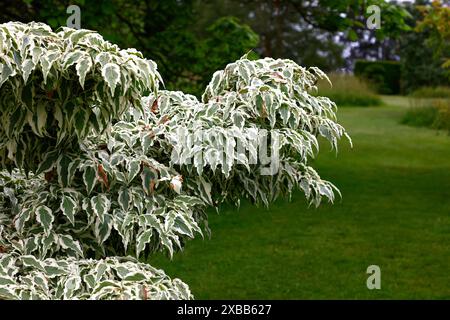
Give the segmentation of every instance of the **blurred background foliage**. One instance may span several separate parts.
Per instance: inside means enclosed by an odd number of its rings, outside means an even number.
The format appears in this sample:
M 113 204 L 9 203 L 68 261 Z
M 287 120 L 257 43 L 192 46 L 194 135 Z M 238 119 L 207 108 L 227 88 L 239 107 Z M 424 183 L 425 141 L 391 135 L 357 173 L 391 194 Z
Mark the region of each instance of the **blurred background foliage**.
M 354 72 L 361 79 L 370 83 L 377 92 L 383 94 L 409 93 L 421 87 L 448 86 L 450 78 L 449 67 L 450 37 L 448 1 L 438 1 L 418 0 L 410 2 L 402 2 L 378 0 L 324 0 L 312 1 L 290 0 L 210 0 L 206 1 L 196 0 L 99 0 L 95 2 L 82 0 L 0 0 L 0 23 L 12 20 L 27 22 L 32 21 L 43 21 L 55 28 L 65 25 L 69 15 L 65 10 L 71 3 L 81 7 L 81 24 L 83 28 L 96 30 L 106 38 L 122 47 L 133 47 L 143 52 L 144 56 L 157 61 L 167 89 L 184 91 L 199 96 L 208 82 L 213 72 L 251 51 L 253 57 L 289 58 L 304 66 L 316 66 L 327 72 Z M 366 25 L 367 8 L 371 5 L 380 6 L 381 29 L 369 30 Z
M 331 86 L 323 79 L 319 81 L 317 94 L 323 96 L 327 96 L 339 106 L 356 106 L 360 107 L 377 106 L 382 105 L 382 99 L 377 95 L 373 85 L 367 81 L 349 74 L 335 73 L 330 73 L 328 76 L 333 85 Z
M 81 7 L 81 27 L 99 31 L 104 37 L 122 47 L 134 47 L 157 62 L 168 89 L 176 89 L 199 95 L 213 72 L 252 50 L 254 55 L 289 58 L 304 66 L 317 66 L 325 71 L 352 70 L 356 59 L 399 60 L 399 41 L 406 34 L 415 33 L 411 28 L 415 26 L 407 19 L 415 9 L 379 0 L 327 0 L 311 1 L 289 0 L 250 0 L 245 2 L 236 0 L 158 0 L 100 0 L 93 2 L 82 0 L 1 0 L 0 5 L 0 23 L 12 20 L 27 22 L 32 21 L 43 21 L 55 28 L 66 24 L 67 17 L 66 8 L 72 3 Z M 365 23 L 367 18 L 366 9 L 371 4 L 379 5 L 382 13 L 381 29 L 368 30 Z

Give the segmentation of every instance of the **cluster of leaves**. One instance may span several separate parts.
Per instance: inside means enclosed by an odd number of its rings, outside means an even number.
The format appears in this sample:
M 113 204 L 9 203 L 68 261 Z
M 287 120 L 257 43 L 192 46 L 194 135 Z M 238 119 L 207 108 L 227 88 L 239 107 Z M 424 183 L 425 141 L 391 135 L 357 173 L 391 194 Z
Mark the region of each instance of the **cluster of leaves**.
M 224 201 L 231 201 L 238 204 L 243 196 L 256 203 L 267 205 L 281 195 L 289 195 L 294 188 L 300 187 L 314 205 L 319 205 L 322 197 L 327 197 L 330 201 L 334 200 L 334 186 L 327 181 L 322 180 L 312 167 L 307 165 L 308 159 L 314 157 L 319 148 L 318 136 L 324 137 L 337 149 L 337 140 L 346 134 L 344 128 L 335 122 L 335 104 L 327 98 L 311 95 L 316 89 L 315 84 L 319 78 L 327 78 L 318 68 L 306 69 L 289 60 L 276 60 L 269 58 L 253 61 L 244 57 L 222 70 L 215 73 L 203 96 L 203 101 L 199 102 L 195 97 L 178 92 L 160 91 L 158 97 L 151 96 L 143 100 L 149 108 L 156 103 L 159 107 L 156 123 L 164 121 L 168 145 L 162 144 L 164 150 L 172 150 L 172 165 L 182 164 L 176 167 L 188 183 L 188 188 L 207 203 L 218 204 Z M 253 161 L 262 156 L 257 144 L 263 129 L 270 135 L 275 132 L 279 140 L 277 150 L 270 150 L 279 154 L 279 166 L 276 171 L 264 174 L 265 164 L 260 161 Z M 212 189 L 212 199 L 203 191 L 206 184 L 206 190 Z M 183 140 L 187 142 L 188 148 L 179 142 Z M 188 159 L 192 159 L 191 163 L 186 163 Z
M 131 258 L 132 253 L 138 256 L 152 240 L 155 247 L 162 243 L 172 250 L 172 241 L 178 240 L 176 233 L 188 234 L 192 237 L 192 231 L 184 223 L 183 209 L 190 214 L 194 207 L 188 207 L 190 197 L 175 197 L 174 201 L 165 200 L 163 196 L 150 198 L 139 194 L 139 187 L 130 187 L 129 194 L 119 193 L 103 194 L 81 197 L 84 185 L 77 190 L 75 184 L 68 188 L 59 188 L 56 183 L 48 183 L 42 177 L 34 176 L 26 177 L 16 171 L 12 175 L 4 171 L 0 173 L 0 265 L 4 265 L 4 270 L 0 270 L 0 298 L 43 299 L 185 299 L 191 298 L 187 285 L 177 279 L 172 280 L 162 272 Z M 127 243 L 133 240 L 133 248 L 126 253 Z M 113 207 L 120 208 L 124 205 L 133 206 L 125 211 Z M 95 182 L 86 179 L 87 188 Z M 110 257 L 114 254 L 128 258 Z M 134 204 L 139 208 L 141 215 L 137 213 Z M 160 207 L 153 207 L 158 199 Z M 87 257 L 101 257 L 95 261 Z M 134 238 L 134 230 L 140 234 Z M 102 181 L 99 175 L 94 179 Z
M 191 299 L 192 295 L 187 285 L 178 279 L 172 280 L 165 275 L 163 271 L 154 268 L 147 264 L 139 262 L 131 258 L 108 258 L 101 260 L 80 260 L 73 258 L 39 260 L 31 255 L 18 256 L 4 253 L 0 258 L 0 298 L 5 299 L 39 300 L 44 299 L 78 299 L 109 300 L 113 299 L 128 300 L 138 299 L 145 300 Z
M 33 254 L 41 258 L 64 256 L 100 258 L 113 255 L 132 255 L 138 257 L 144 253 L 146 256 L 155 251 L 166 248 L 172 256 L 174 249 L 181 249 L 184 237 L 193 237 L 196 232 L 202 233 L 197 223 L 205 219 L 202 201 L 196 198 L 177 193 L 178 175 L 171 176 L 166 167 L 144 157 L 136 159 L 122 158 L 121 152 L 117 152 L 111 162 L 106 159 L 99 160 L 100 164 L 92 168 L 93 161 L 86 159 L 82 165 L 84 172 L 75 171 L 73 180 L 69 186 L 61 187 L 57 181 L 47 182 L 40 176 L 26 178 L 17 174 L 12 176 L 2 175 L 5 186 L 1 187 L 5 197 L 3 206 L 8 209 L 4 214 L 10 227 L 6 228 L 3 237 L 8 241 L 3 245 L 6 251 L 12 250 L 25 255 Z M 14 191 L 14 185 L 24 185 L 20 190 Z M 107 192 L 104 186 L 105 176 L 109 184 Z M 70 163 L 80 162 L 79 158 Z
M 0 159 L 1 167 L 6 168 L 18 167 L 26 170 L 36 171 L 42 160 L 42 155 L 49 151 L 75 145 L 78 140 L 86 137 L 92 130 L 99 134 L 103 131 L 128 108 L 139 101 L 142 93 L 156 91 L 159 76 L 154 62 L 142 58 L 141 54 L 134 49 L 121 50 L 116 46 L 106 41 L 97 33 L 87 30 L 77 30 L 64 28 L 58 33 L 53 32 L 47 25 L 39 23 L 24 24 L 20 23 L 7 23 L 0 25 L 0 84 L 2 88 L 0 118 Z
M 335 104 L 327 98 L 312 95 L 318 80 L 327 77 L 317 68 L 306 69 L 289 60 L 266 59 L 250 61 L 246 56 L 215 73 L 200 102 L 195 96 L 173 91 L 157 91 L 159 75 L 153 62 L 143 59 L 138 52 L 119 49 L 103 41 L 97 34 L 84 30 L 76 31 L 65 29 L 55 35 L 43 24 L 10 24 L 0 26 L 2 40 L 7 38 L 13 29 L 27 30 L 15 33 L 15 42 L 25 43 L 32 33 L 34 43 L 60 44 L 64 50 L 48 49 L 56 52 L 47 76 L 40 57 L 29 79 L 18 69 L 1 83 L 0 100 L 18 100 L 18 110 L 31 113 L 31 120 L 18 128 L 12 126 L 12 137 L 0 130 L 0 138 L 4 140 L 12 170 L 0 172 L 0 263 L 4 265 L 0 278 L 0 298 L 90 299 L 109 298 L 192 298 L 187 286 L 177 279 L 171 281 L 163 272 L 137 262 L 157 251 L 165 250 L 171 255 L 182 248 L 187 239 L 208 230 L 205 210 L 207 206 L 217 206 L 224 201 L 238 203 L 243 196 L 266 206 L 279 196 L 290 194 L 294 188 L 301 188 L 312 203 L 319 206 L 322 196 L 333 202 L 335 187 L 322 179 L 307 161 L 319 151 L 318 137 L 323 136 L 336 149 L 338 140 L 347 133 L 336 121 Z M 281 142 L 270 152 L 279 154 L 279 167 L 269 175 L 262 175 L 263 163 L 254 160 L 259 154 L 252 142 L 261 139 L 260 130 L 277 133 Z M 67 82 L 63 96 L 58 85 L 56 95 L 49 101 L 39 100 L 51 78 L 59 84 Z M 30 109 L 22 103 L 22 93 L 28 85 L 34 91 L 31 107 L 45 106 L 44 110 Z M 10 124 L 12 106 L 6 103 L 0 112 L 0 120 Z M 85 75 L 78 66 L 86 59 L 92 59 L 91 69 Z M 64 62 L 68 55 L 74 58 L 76 51 L 80 55 L 67 70 Z M 12 70 L 18 64 L 9 60 L 1 64 L 2 70 Z M 11 148 L 11 143 L 21 141 L 24 153 Z M 9 46 L 5 56 L 19 56 L 14 46 Z M 181 143 L 182 136 L 191 141 L 185 149 Z M 81 97 L 74 106 L 66 102 Z M 33 121 L 33 115 L 39 119 L 39 111 L 44 119 Z
M 176 191 L 168 201 L 161 197 L 143 199 L 147 194 L 141 193 L 130 185 L 135 177 L 141 173 L 140 162 L 116 164 L 128 175 L 119 184 L 112 172 L 115 168 L 102 158 L 104 149 L 100 146 L 99 141 L 124 112 L 134 105 L 139 107 L 142 93 L 156 92 L 160 78 L 154 62 L 145 59 L 136 50 L 123 50 L 103 40 L 97 33 L 87 30 L 63 29 L 55 34 L 47 25 L 36 23 L 27 24 L 10 23 L 0 25 L 0 79 L 2 107 L 0 111 L 0 155 L 2 166 L 10 171 L 0 171 L 0 252 L 8 276 L 1 280 L 0 298 L 142 298 L 142 289 L 146 298 L 191 298 L 186 286 L 178 280 L 171 280 L 161 271 L 130 261 L 125 263 L 119 258 L 109 258 L 105 260 L 84 260 L 83 258 L 108 257 L 113 254 L 138 256 L 150 241 L 153 225 L 161 234 L 152 238 L 156 244 L 163 243 L 172 250 L 172 241 L 179 241 L 168 225 L 180 219 L 170 211 L 179 206 Z M 149 207 L 163 217 L 163 221 L 149 219 L 143 214 L 139 220 L 132 217 L 132 210 L 126 206 L 137 204 L 141 213 Z M 83 276 L 103 268 L 102 261 L 109 271 L 96 275 L 94 284 Z M 40 263 L 25 265 L 21 258 L 31 256 Z M 139 245 L 134 242 L 133 250 L 126 250 L 131 237 L 138 238 Z M 127 276 L 126 270 L 139 273 L 137 278 Z M 183 203 L 187 213 L 195 210 Z M 62 270 L 53 273 L 55 264 Z M 145 232 L 141 232 L 139 225 L 146 226 Z M 120 241 L 121 231 L 125 240 Z

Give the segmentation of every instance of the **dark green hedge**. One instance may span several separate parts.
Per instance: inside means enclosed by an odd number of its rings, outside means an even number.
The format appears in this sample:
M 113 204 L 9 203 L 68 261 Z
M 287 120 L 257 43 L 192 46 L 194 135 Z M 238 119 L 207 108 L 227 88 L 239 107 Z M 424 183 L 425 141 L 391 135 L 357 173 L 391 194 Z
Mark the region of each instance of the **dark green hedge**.
M 401 90 L 400 86 L 401 74 L 401 66 L 399 62 L 393 61 L 376 61 L 356 60 L 355 65 L 354 72 L 356 76 L 363 78 L 368 80 L 374 85 L 377 92 L 383 94 L 399 94 Z

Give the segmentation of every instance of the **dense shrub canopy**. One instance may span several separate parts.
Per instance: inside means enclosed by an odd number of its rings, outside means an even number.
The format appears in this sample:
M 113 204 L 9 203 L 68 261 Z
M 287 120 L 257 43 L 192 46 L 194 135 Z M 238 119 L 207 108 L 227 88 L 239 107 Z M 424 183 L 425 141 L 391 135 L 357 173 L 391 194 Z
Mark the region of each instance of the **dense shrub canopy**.
M 330 182 L 324 181 L 307 162 L 319 149 L 318 137 L 323 136 L 334 148 L 346 131 L 335 120 L 335 104 L 327 98 L 311 95 L 319 78 L 327 77 L 317 68 L 306 69 L 289 60 L 266 59 L 251 61 L 244 57 L 215 73 L 201 100 L 181 92 L 158 90 L 159 77 L 154 63 L 133 50 L 121 50 L 92 31 L 63 29 L 55 34 L 45 24 L 0 24 L 1 56 L 0 120 L 4 129 L 0 133 L 3 169 L 0 174 L 0 298 L 102 299 L 121 298 L 139 299 L 192 298 L 188 287 L 177 279 L 171 280 L 163 272 L 136 261 L 162 249 L 171 255 L 197 234 L 209 233 L 205 208 L 229 201 L 238 204 L 242 197 L 267 205 L 279 196 L 288 195 L 296 188 L 301 188 L 312 204 L 319 205 L 323 196 L 333 201 L 335 188 Z M 260 162 L 262 131 L 271 135 L 271 156 L 277 155 L 269 164 Z M 32 67 L 28 77 L 23 68 L 28 58 Z M 26 100 L 22 94 L 30 89 L 33 95 Z M 33 61 L 34 48 L 43 52 Z
M 36 171 L 46 152 L 65 145 L 71 145 L 84 138 L 93 130 L 99 135 L 113 119 L 117 119 L 129 106 L 138 104 L 142 93 L 155 91 L 158 85 L 158 75 L 155 64 L 151 61 L 143 59 L 141 54 L 133 50 L 122 50 L 106 41 L 97 33 L 87 30 L 77 30 L 64 28 L 56 34 L 45 24 L 33 23 L 28 25 L 19 23 L 9 23 L 1 26 L 0 38 L 1 68 L 0 84 L 2 88 L 0 116 L 0 162 L 3 167 L 11 168 L 10 160 L 14 157 L 15 167 Z

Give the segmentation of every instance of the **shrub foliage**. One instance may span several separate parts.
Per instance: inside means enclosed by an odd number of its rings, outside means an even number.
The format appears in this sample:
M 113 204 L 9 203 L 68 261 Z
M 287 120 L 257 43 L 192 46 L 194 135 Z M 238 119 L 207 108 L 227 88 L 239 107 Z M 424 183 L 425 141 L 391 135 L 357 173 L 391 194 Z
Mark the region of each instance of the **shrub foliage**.
M 155 64 L 133 50 L 120 50 L 93 31 L 64 29 L 56 33 L 44 24 L 0 24 L 1 107 L 0 152 L 3 169 L 0 174 L 0 299 L 192 299 L 188 286 L 177 279 L 171 280 L 164 273 L 138 261 L 161 249 L 171 255 L 197 234 L 209 234 L 205 208 L 229 201 L 237 204 L 245 196 L 255 203 L 267 205 L 278 197 L 288 195 L 299 187 L 313 204 L 319 205 L 323 196 L 333 202 L 337 189 L 329 182 L 323 180 L 307 161 L 318 152 L 318 137 L 323 136 L 335 149 L 339 139 L 347 133 L 336 121 L 335 105 L 329 98 L 310 95 L 317 81 L 327 77 L 317 68 L 303 68 L 288 60 L 266 59 L 251 61 L 244 57 L 215 73 L 201 100 L 181 92 L 158 90 L 160 79 Z M 253 161 L 258 152 L 252 142 L 260 140 L 262 129 L 276 133 L 280 143 L 271 151 L 279 154 L 279 167 L 270 174 L 261 174 L 265 164 Z M 185 137 L 194 146 L 183 147 L 179 137 Z
M 363 78 L 373 83 L 378 93 L 385 94 L 399 94 L 401 90 L 401 66 L 399 62 L 393 61 L 373 61 L 357 60 L 355 64 L 354 72 L 356 76 Z
M 78 139 L 83 139 L 93 130 L 99 134 L 105 129 L 112 120 L 117 119 L 130 105 L 137 105 L 142 93 L 155 91 L 158 85 L 156 66 L 153 62 L 142 58 L 141 54 L 133 50 L 121 50 L 116 46 L 104 41 L 99 34 L 88 30 L 77 30 L 65 28 L 55 34 L 47 25 L 9 23 L 1 26 L 0 38 L 1 68 L 0 84 L 2 88 L 0 118 L 0 161 L 3 167 L 12 167 L 10 161 L 14 157 L 14 166 L 27 170 L 36 171 L 44 153 L 57 147 L 77 145 Z

